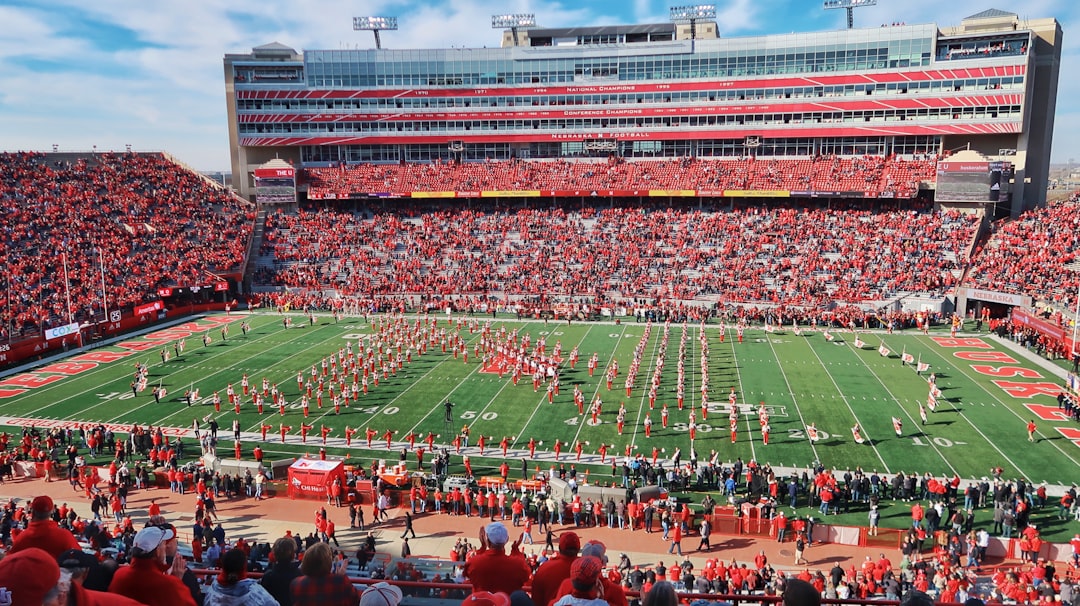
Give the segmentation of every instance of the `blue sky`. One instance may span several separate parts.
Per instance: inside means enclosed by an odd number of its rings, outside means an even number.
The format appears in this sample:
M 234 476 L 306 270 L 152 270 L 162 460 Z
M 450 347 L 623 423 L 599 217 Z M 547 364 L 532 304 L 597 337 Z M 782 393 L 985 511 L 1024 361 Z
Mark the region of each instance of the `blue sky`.
M 252 47 L 276 40 L 297 49 L 371 48 L 374 44 L 371 33 L 352 31 L 353 15 L 398 15 L 400 30 L 381 34 L 386 48 L 444 48 L 452 46 L 496 46 L 500 33 L 490 28 L 490 14 L 533 12 L 540 26 L 665 22 L 671 2 L 648 0 L 539 1 L 535 0 L 375 0 L 360 3 L 320 0 L 189 0 L 182 2 L 151 2 L 128 0 L 0 0 L 0 145 L 3 150 L 48 150 L 55 144 L 66 150 L 113 149 L 166 150 L 198 170 L 225 170 L 229 165 L 222 59 L 225 53 L 249 52 Z M 999 0 L 880 0 L 878 6 L 856 9 L 855 25 L 878 26 L 887 22 L 958 24 L 962 18 L 989 8 L 1012 10 L 1024 18 L 1056 17 L 1062 24 L 1065 38 L 1052 161 L 1080 160 L 1080 49 L 1080 4 L 1072 0 L 1031 0 L 1022 3 Z M 721 36 L 730 37 L 845 28 L 843 11 L 822 11 L 820 0 L 720 0 L 716 2 Z

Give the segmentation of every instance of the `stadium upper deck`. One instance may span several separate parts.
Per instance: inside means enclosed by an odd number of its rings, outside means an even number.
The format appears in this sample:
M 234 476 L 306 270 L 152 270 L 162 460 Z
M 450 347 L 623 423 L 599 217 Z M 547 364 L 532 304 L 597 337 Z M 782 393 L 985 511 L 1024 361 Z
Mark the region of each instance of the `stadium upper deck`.
M 947 29 L 931 24 L 723 39 L 688 39 L 687 30 L 671 25 L 528 29 L 518 43 L 483 49 L 311 50 L 300 53 L 277 42 L 224 58 L 235 186 L 247 197 L 254 193 L 251 170 L 276 156 L 306 167 L 332 164 L 608 157 L 645 158 L 749 156 L 802 159 L 822 155 L 928 156 L 964 147 L 1010 162 L 1017 168 L 1012 189 L 1013 212 L 1044 202 L 1059 67 L 1061 28 L 1055 19 L 1021 20 L 1014 14 L 989 9 Z

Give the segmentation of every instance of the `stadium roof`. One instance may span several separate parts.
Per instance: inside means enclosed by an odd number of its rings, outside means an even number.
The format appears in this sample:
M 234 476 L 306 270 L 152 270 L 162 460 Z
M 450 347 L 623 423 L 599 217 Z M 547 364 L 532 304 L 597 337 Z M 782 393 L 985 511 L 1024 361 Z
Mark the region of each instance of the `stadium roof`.
M 970 19 L 983 19 L 990 18 L 1013 17 L 1018 16 L 1014 13 L 991 8 L 980 12 L 965 18 L 965 20 Z
M 252 52 L 259 54 L 279 54 L 283 55 L 288 54 L 296 54 L 296 50 L 284 44 L 275 41 L 273 42 L 254 47 Z
M 555 28 L 528 28 L 530 37 L 535 38 L 541 37 L 564 38 L 575 37 L 583 35 L 601 35 L 667 33 L 673 33 L 675 29 L 675 23 L 657 23 L 655 24 L 620 25 Z

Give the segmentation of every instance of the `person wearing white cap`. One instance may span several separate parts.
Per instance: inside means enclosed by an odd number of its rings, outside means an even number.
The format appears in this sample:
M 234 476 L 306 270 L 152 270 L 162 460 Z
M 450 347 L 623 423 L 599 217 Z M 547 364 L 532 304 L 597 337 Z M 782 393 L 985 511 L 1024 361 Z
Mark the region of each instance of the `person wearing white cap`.
M 519 549 L 521 537 L 512 544 L 509 554 L 505 550 L 509 537 L 507 528 L 500 522 L 494 522 L 480 529 L 479 535 L 481 547 L 472 558 L 467 561 L 464 568 L 464 575 L 473 586 L 473 591 L 503 592 L 508 595 L 524 586 L 532 573 L 524 555 Z
M 117 569 L 108 591 L 128 597 L 140 602 L 157 606 L 196 606 L 196 602 L 181 579 L 186 568 L 185 559 L 177 554 L 171 566 L 166 567 L 166 543 L 176 535 L 171 528 L 156 526 L 147 526 L 136 533 L 133 543 L 131 564 Z
M 359 606 L 398 606 L 403 596 L 402 591 L 397 587 L 384 582 L 380 582 L 369 586 L 363 591 L 359 602 Z

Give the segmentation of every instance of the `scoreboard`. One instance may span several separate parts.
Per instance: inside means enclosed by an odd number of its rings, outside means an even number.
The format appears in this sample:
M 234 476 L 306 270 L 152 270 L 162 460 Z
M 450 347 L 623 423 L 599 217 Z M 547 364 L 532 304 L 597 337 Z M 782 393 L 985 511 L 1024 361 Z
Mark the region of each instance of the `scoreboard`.
M 1009 184 L 1013 176 L 1013 165 L 1009 162 L 996 161 L 990 162 L 970 162 L 940 161 L 937 166 L 937 186 L 935 199 L 940 202 L 978 202 L 985 203 L 1008 202 L 1010 197 Z
M 297 200 L 296 193 L 296 180 L 295 169 L 291 167 L 285 168 L 264 168 L 255 169 L 254 173 L 256 198 L 259 203 L 282 204 L 295 204 Z

